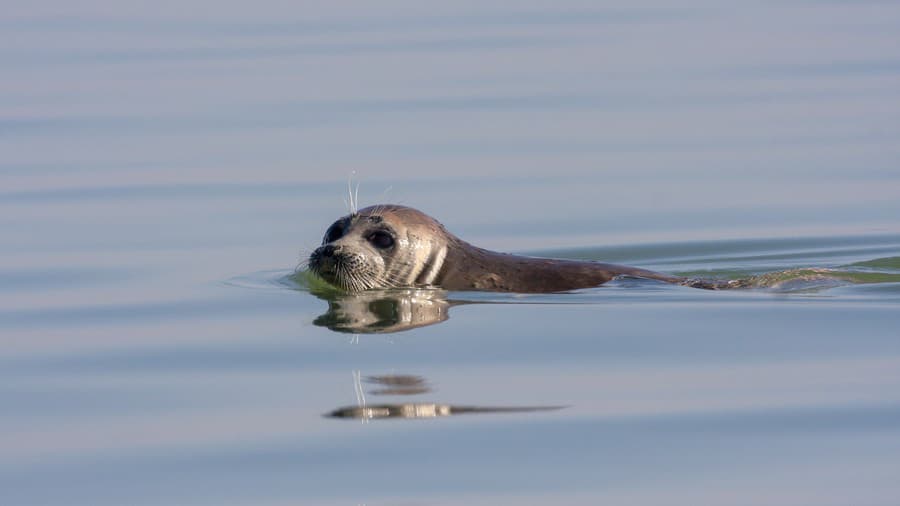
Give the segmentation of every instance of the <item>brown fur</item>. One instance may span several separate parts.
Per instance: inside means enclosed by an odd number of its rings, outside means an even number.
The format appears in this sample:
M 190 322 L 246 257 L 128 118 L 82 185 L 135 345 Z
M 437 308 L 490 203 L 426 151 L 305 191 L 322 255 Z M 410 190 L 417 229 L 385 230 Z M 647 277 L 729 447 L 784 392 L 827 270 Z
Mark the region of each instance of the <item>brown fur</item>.
M 380 205 L 369 207 L 343 218 L 348 225 L 344 236 L 330 243 L 326 242 L 310 256 L 311 269 L 321 276 L 321 251 L 328 246 L 352 249 L 357 259 L 362 255 L 380 255 L 379 261 L 390 270 L 391 262 L 399 258 L 400 267 L 420 273 L 409 281 L 400 281 L 400 268 L 396 267 L 366 285 L 378 288 L 413 286 L 435 286 L 450 290 L 477 290 L 528 293 L 558 292 L 598 286 L 620 276 L 644 278 L 705 288 L 718 288 L 712 285 L 704 286 L 697 281 L 627 266 L 588 261 L 539 258 L 494 252 L 471 245 L 449 232 L 433 218 L 415 209 L 397 205 Z M 372 226 L 373 221 L 393 226 L 396 237 L 395 248 L 419 248 L 423 256 L 412 262 L 411 255 L 401 255 L 401 251 L 377 251 L 364 244 L 359 245 L 358 234 L 365 234 Z M 424 283 L 432 266 L 429 262 L 439 263 L 440 267 L 429 283 Z M 445 246 L 447 254 L 442 259 L 435 253 Z M 327 280 L 346 288 L 348 284 Z

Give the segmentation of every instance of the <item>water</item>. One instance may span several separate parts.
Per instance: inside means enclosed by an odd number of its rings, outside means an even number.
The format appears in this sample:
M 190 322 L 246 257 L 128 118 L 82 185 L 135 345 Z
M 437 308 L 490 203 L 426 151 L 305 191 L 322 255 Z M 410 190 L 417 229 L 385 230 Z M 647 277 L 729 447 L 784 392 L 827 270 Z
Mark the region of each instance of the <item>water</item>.
M 0 21 L 0 393 L 0 505 L 209 504 L 828 504 L 895 505 L 900 497 L 900 281 L 900 90 L 899 9 L 893 2 L 640 3 L 363 3 L 328 6 L 194 2 L 169 9 L 96 1 L 5 6 Z M 333 220 L 345 212 L 346 178 L 355 170 L 363 205 L 391 201 L 422 208 L 469 242 L 494 249 L 628 264 L 671 273 L 730 278 L 801 269 L 828 269 L 827 279 L 779 279 L 753 290 L 713 292 L 629 279 L 565 295 L 395 292 L 354 299 L 321 292 L 291 273 Z

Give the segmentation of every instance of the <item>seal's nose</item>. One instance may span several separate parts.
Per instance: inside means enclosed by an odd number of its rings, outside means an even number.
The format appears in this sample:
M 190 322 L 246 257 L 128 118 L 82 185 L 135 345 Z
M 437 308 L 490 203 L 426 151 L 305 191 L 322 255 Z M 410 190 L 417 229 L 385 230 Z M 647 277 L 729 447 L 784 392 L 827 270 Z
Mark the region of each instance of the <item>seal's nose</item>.
M 332 245 L 326 245 L 321 248 L 321 255 L 324 257 L 331 257 L 333 256 L 335 251 L 335 247 Z

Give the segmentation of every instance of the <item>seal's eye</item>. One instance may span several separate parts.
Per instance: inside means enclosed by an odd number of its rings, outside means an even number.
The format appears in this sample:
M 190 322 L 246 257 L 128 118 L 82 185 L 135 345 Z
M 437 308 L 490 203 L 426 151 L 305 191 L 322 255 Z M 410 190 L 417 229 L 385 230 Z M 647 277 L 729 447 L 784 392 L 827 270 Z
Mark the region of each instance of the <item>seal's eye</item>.
M 366 238 L 371 244 L 377 248 L 381 249 L 385 249 L 389 248 L 394 245 L 394 240 L 392 236 L 387 232 L 383 231 L 375 231 L 368 235 Z
M 323 243 L 325 244 L 330 243 L 339 239 L 343 236 L 345 231 L 344 228 L 340 222 L 337 222 L 330 227 L 326 232 Z

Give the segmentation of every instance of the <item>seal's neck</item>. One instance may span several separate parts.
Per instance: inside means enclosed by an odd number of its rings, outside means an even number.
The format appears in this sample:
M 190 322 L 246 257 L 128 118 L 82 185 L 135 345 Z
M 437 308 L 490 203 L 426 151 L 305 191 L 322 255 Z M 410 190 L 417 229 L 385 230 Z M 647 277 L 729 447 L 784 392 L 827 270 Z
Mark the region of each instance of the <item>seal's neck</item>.
M 636 276 L 670 282 L 679 282 L 681 278 L 625 266 L 589 261 L 538 258 L 500 253 L 479 248 L 454 237 L 448 245 L 444 266 L 434 284 L 450 290 L 480 290 L 527 293 L 546 293 L 581 289 L 600 285 L 620 275 Z

